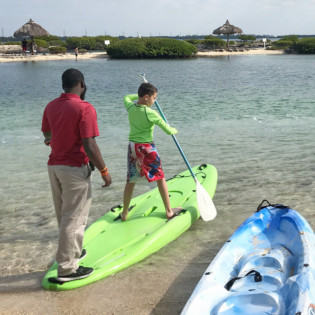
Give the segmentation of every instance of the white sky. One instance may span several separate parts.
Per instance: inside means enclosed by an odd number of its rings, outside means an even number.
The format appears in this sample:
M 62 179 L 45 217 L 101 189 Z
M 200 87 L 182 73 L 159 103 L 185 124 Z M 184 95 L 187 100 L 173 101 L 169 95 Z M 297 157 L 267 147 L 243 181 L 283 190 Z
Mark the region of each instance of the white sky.
M 205 35 L 212 34 L 213 30 L 224 24 L 227 19 L 232 24 L 242 29 L 244 34 L 269 35 L 285 35 L 298 34 L 311 35 L 315 34 L 315 0 L 88 0 L 84 1 L 80 0 L 0 0 L 0 35 L 10 36 L 31 18 L 47 30 L 50 34 L 61 36 L 90 36 L 105 35 L 117 36 L 121 35 L 128 36 L 154 36 L 165 35 L 169 36 L 184 35 Z

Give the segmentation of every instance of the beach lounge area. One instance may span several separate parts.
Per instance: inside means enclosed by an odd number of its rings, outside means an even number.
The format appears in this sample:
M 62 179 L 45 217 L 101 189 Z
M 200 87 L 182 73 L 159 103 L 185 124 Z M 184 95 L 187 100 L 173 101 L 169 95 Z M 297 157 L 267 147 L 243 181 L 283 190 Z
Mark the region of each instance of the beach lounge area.
M 22 53 L 2 53 L 0 56 L 0 63 L 11 62 L 19 62 L 38 61 L 61 60 L 75 60 L 75 56 L 74 53 L 56 54 L 41 54 L 43 53 L 32 55 L 30 54 L 22 55 Z M 215 57 L 222 56 L 245 55 L 275 55 L 284 54 L 284 50 L 269 50 L 261 48 L 262 49 L 254 49 L 239 51 L 204 51 L 196 53 L 196 57 Z M 107 53 L 103 51 L 101 52 L 88 52 L 83 54 L 79 54 L 78 61 L 82 60 L 100 58 L 108 58 Z

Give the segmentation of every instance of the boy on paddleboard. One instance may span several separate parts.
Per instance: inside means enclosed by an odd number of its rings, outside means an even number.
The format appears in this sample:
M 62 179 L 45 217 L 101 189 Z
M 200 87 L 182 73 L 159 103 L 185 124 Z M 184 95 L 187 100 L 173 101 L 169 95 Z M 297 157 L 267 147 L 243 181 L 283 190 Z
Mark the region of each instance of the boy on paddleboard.
M 153 141 L 153 134 L 154 126 L 157 125 L 166 133 L 169 135 L 177 134 L 177 130 L 169 126 L 156 111 L 150 108 L 155 102 L 157 95 L 157 88 L 149 83 L 142 83 L 138 90 L 138 94 L 133 94 L 125 96 L 124 103 L 128 113 L 130 128 L 128 150 L 128 169 L 126 187 L 125 185 L 123 204 L 124 204 L 123 211 L 121 215 L 121 220 L 125 221 L 127 217 L 130 203 L 135 185 L 138 180 L 144 177 L 150 182 L 156 181 L 161 196 L 164 204 L 167 218 L 171 218 L 177 212 L 183 208 L 171 208 L 170 203 L 168 190 L 163 170 L 161 165 L 161 161 Z M 137 100 L 137 104 L 133 102 Z

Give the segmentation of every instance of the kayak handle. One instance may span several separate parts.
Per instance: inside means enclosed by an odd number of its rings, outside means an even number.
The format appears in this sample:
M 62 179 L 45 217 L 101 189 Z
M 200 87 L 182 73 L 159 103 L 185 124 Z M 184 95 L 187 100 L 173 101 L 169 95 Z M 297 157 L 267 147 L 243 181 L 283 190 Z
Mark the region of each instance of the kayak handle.
M 291 208 L 282 204 L 272 204 L 267 200 L 263 200 L 258 206 L 256 212 L 260 212 L 263 209 L 270 206 L 274 208 L 284 209 L 287 208 Z M 265 203 L 267 203 L 267 205 L 262 205 Z
M 233 286 L 234 282 L 247 276 L 253 273 L 255 274 L 254 278 L 255 282 L 260 282 L 262 281 L 262 277 L 260 273 L 258 271 L 253 270 L 249 271 L 244 277 L 235 277 L 233 278 L 229 281 L 227 283 L 224 287 L 226 290 L 230 291 L 231 287 Z

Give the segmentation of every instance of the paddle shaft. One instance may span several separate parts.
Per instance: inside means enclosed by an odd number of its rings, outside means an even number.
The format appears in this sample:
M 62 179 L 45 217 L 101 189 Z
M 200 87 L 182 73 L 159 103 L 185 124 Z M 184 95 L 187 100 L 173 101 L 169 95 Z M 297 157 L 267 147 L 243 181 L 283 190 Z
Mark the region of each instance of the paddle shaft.
M 196 181 L 196 177 L 192 170 L 190 165 L 187 159 L 178 142 L 175 136 L 176 135 L 172 135 L 172 137 L 176 145 L 184 160 L 191 174 L 195 181 Z M 168 122 L 161 109 L 157 101 L 155 101 L 155 104 L 161 116 L 168 125 Z

